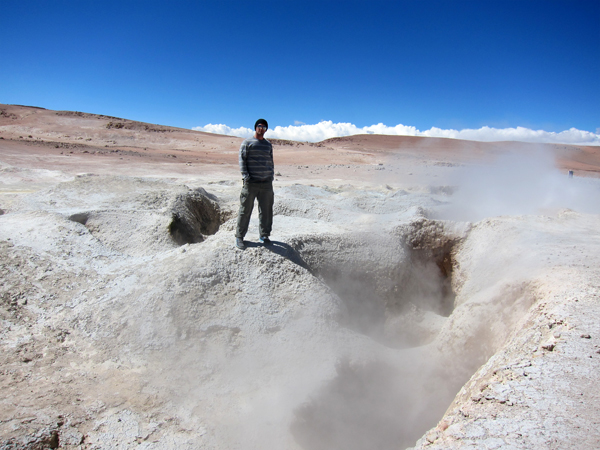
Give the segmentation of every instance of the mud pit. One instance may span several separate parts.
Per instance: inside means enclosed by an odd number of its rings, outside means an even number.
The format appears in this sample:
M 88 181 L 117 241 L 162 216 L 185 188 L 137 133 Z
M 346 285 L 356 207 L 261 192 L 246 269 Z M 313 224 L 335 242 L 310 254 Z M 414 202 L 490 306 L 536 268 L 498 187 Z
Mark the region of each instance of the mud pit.
M 316 180 L 282 175 L 277 183 L 273 246 L 258 245 L 256 217 L 252 219 L 246 252 L 232 247 L 239 186 L 236 170 L 191 176 L 164 172 L 161 165 L 124 176 L 109 176 L 100 169 L 83 174 L 29 167 L 24 152 L 13 158 L 8 150 L 3 156 L 0 231 L 1 315 L 0 448 L 129 449 L 298 449 L 598 448 L 600 399 L 596 386 L 600 359 L 600 231 L 598 215 L 548 205 L 524 215 L 489 215 L 482 220 L 465 221 L 469 204 L 462 204 L 460 221 L 450 216 L 461 193 L 444 184 L 379 184 L 380 179 L 354 186 L 343 180 Z M 580 193 L 597 193 L 598 185 L 591 179 Z M 390 163 L 385 169 L 392 173 L 403 166 Z

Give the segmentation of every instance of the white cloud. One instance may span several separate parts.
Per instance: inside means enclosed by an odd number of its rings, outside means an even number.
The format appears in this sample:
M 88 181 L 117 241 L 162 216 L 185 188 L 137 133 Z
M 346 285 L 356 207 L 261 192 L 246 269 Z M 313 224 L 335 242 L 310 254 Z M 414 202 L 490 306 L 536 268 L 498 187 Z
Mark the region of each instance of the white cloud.
M 241 137 L 245 138 L 253 136 L 253 130 L 249 128 L 242 127 L 238 128 L 230 128 L 229 126 L 222 124 L 208 124 L 203 127 L 192 127 L 193 130 L 225 135 Z
M 299 141 L 318 142 L 329 138 L 363 134 L 373 134 L 438 137 L 482 141 L 513 141 L 543 143 L 557 143 L 581 145 L 600 145 L 600 133 L 594 133 L 573 128 L 560 132 L 550 132 L 542 130 L 534 130 L 522 127 L 497 129 L 485 126 L 478 129 L 465 129 L 461 130 L 445 129 L 433 127 L 428 130 L 421 131 L 414 127 L 401 124 L 391 127 L 381 123 L 360 128 L 350 123 L 334 123 L 330 121 L 322 121 L 316 124 L 308 124 L 292 125 L 284 127 L 278 126 L 267 131 L 266 137 L 269 138 Z M 193 127 L 194 130 L 247 138 L 253 135 L 253 130 L 248 128 L 231 128 L 223 124 L 209 124 L 203 127 Z

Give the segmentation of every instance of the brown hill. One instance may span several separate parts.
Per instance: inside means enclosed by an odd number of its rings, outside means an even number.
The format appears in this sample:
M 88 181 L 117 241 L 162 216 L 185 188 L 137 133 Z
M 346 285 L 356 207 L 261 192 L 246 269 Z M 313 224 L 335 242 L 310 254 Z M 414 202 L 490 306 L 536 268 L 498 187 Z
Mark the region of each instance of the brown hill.
M 54 111 L 36 107 L 0 104 L 0 153 L 5 163 L 37 166 L 43 157 L 45 168 L 79 172 L 87 170 L 117 172 L 135 172 L 147 165 L 157 166 L 166 172 L 196 174 L 200 165 L 203 171 L 237 173 L 237 154 L 242 138 L 214 134 L 179 128 L 145 123 L 109 116 L 69 111 Z M 598 176 L 600 172 L 600 147 L 556 144 L 537 144 L 514 142 L 481 142 L 452 139 L 408 136 L 356 135 L 312 143 L 273 139 L 277 168 L 287 176 L 307 178 L 322 177 L 325 172 L 332 178 L 345 179 L 356 179 L 356 171 L 363 172 L 379 164 L 397 164 L 411 171 L 410 164 L 461 164 L 469 161 L 490 159 L 500 154 L 515 152 L 527 153 L 541 149 L 554 155 L 558 167 L 563 170 L 574 170 L 577 175 Z

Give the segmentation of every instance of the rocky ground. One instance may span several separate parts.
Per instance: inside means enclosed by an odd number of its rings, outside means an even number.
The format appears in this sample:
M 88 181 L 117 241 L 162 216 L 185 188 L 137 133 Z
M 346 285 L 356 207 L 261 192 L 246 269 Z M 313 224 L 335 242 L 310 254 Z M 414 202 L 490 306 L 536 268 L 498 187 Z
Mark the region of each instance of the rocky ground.
M 237 162 L 238 139 L 90 114 L 2 105 L 0 117 L 0 386 L 0 449 L 295 449 L 600 448 L 600 397 L 595 386 L 600 365 L 600 232 L 597 173 L 599 151 L 590 147 L 546 146 L 541 148 L 505 143 L 488 144 L 436 139 L 359 136 L 314 144 L 275 141 L 277 172 L 273 245 L 258 244 L 256 217 L 252 221 L 245 252 L 232 246 L 240 183 Z M 573 180 L 566 177 L 565 169 L 576 171 Z

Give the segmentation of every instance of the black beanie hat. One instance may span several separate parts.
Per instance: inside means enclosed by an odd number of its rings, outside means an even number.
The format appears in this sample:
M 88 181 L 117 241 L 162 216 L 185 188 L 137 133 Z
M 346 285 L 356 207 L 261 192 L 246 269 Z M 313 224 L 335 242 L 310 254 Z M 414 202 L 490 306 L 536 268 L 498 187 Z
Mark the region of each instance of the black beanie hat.
M 260 124 L 264 124 L 267 128 L 268 130 L 268 122 L 264 119 L 258 119 L 255 123 L 254 130 L 256 130 L 256 127 Z

